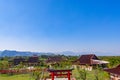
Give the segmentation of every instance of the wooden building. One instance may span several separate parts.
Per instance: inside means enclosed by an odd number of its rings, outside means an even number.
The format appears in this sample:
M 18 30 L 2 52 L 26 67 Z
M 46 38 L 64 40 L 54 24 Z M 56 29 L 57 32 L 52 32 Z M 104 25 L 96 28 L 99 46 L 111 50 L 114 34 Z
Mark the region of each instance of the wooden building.
M 73 60 L 73 65 L 76 69 L 76 66 L 78 66 L 83 69 L 85 69 L 91 71 L 93 67 L 94 68 L 97 66 L 106 67 L 106 64 L 110 63 L 109 62 L 101 60 L 94 54 L 87 54 L 85 55 L 81 55 L 80 58 L 74 61 Z
M 52 56 L 50 57 L 45 61 L 47 65 L 49 65 L 50 68 L 51 66 L 56 64 L 59 65 L 62 61 L 66 61 L 67 59 L 60 56 Z
M 40 63 L 39 57 L 34 55 L 35 56 L 32 56 L 27 59 L 20 57 L 16 57 L 13 59 L 9 61 L 9 63 L 15 65 L 19 65 L 21 63 L 25 65 L 32 66 L 39 65 Z
M 117 67 L 109 69 L 104 69 L 104 71 L 108 72 L 110 76 L 110 80 L 120 80 L 120 65 L 117 66 Z
M 27 61 L 27 63 L 29 66 L 33 66 L 41 64 L 40 63 L 40 61 L 38 56 L 34 55 L 34 56 L 29 57 Z
M 21 57 L 16 57 L 12 60 L 9 60 L 9 64 L 10 63 L 14 65 L 17 65 L 21 63 L 25 63 L 25 59 Z

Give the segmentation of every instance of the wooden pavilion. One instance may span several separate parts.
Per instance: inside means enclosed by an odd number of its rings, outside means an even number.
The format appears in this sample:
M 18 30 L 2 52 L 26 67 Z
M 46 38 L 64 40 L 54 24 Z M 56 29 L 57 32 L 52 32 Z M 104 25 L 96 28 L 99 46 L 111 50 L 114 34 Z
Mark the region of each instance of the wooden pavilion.
M 49 58 L 45 61 L 48 66 L 49 64 L 49 68 L 50 67 L 57 64 L 58 65 L 62 62 L 67 60 L 67 59 L 60 56 L 49 56 L 51 57 L 47 57 Z
M 9 64 L 16 65 L 17 65 L 21 63 L 25 63 L 26 62 L 24 58 L 20 57 L 15 57 L 14 59 L 10 60 L 9 59 Z
M 36 55 L 32 55 L 34 56 L 29 57 L 27 61 L 27 63 L 29 66 L 33 66 L 41 64 L 40 63 L 39 57 Z
M 83 69 L 85 69 L 91 71 L 93 67 L 94 69 L 96 66 L 100 66 L 104 68 L 105 66 L 106 68 L 106 64 L 110 63 L 107 61 L 100 60 L 95 54 L 87 54 L 85 55 L 81 55 L 80 58 L 74 61 L 73 62 L 74 67 L 76 67 L 76 65 Z
M 35 55 L 32 56 L 27 59 L 26 59 L 22 57 L 15 57 L 14 59 L 10 60 L 9 59 L 9 63 L 15 65 L 19 65 L 21 63 L 25 65 L 32 66 L 39 65 L 40 63 L 39 57 Z

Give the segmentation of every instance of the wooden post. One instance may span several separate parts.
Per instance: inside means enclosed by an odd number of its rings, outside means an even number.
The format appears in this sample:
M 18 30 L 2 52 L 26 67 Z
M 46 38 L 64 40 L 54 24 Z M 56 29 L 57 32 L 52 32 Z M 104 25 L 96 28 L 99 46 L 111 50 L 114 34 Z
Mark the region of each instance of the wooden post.
M 70 76 L 72 75 L 71 71 L 73 70 L 69 69 L 71 70 L 47 70 L 50 72 L 51 80 L 54 80 L 55 76 L 61 76 L 59 77 L 63 76 L 67 76 L 68 80 L 70 80 L 71 77 Z M 66 75 L 66 73 L 67 73 L 67 74 Z
M 54 72 L 51 72 L 52 80 L 54 80 Z
M 70 80 L 70 71 L 68 71 L 68 80 Z
M 62 76 L 62 72 L 60 72 L 60 76 Z

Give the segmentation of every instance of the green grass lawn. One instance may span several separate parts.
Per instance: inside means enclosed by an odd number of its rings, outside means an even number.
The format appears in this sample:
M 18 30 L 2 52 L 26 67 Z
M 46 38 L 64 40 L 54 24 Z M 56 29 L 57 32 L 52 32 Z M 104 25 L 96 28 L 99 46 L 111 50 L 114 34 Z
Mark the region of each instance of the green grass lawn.
M 100 71 L 97 73 L 99 80 L 109 80 L 109 75 L 105 72 L 101 70 L 102 71 Z M 91 70 L 93 71 L 87 71 L 87 80 L 97 80 L 95 79 L 96 71 L 97 70 Z M 80 79 L 80 75 L 78 71 L 75 69 L 74 69 L 72 73 L 74 74 L 72 76 L 76 78 L 78 79 L 76 80 L 83 80 L 81 79 Z
M 36 80 L 32 78 L 34 77 L 30 76 L 30 74 L 23 74 L 8 76 L 10 75 L 0 74 L 0 80 Z M 103 71 L 100 71 L 97 73 L 99 77 L 99 80 L 109 80 L 108 74 L 107 73 Z M 97 80 L 95 78 L 96 70 L 92 70 L 94 71 L 87 71 L 87 80 Z M 70 77 L 74 77 L 78 80 L 83 80 L 81 79 L 80 79 L 80 75 L 78 71 L 76 70 L 78 69 L 74 69 L 72 73 L 72 76 Z M 45 72 L 45 74 L 46 74 L 46 73 Z
M 10 76 L 8 75 L 3 74 L 5 75 L 1 74 L 0 75 L 0 80 L 35 80 L 31 77 L 30 76 L 29 74 L 25 74 L 15 75 Z

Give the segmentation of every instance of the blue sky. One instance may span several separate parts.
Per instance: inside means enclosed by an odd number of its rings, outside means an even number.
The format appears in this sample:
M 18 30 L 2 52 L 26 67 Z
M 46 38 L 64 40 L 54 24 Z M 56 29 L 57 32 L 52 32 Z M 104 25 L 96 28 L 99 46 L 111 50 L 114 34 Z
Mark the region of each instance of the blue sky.
M 119 54 L 120 52 L 120 21 L 120 1 L 118 0 L 0 0 L 0 50 L 10 49 L 10 50 L 31 51 L 48 52 L 69 51 L 81 52 L 82 51 L 90 51 L 97 52 L 95 51 L 106 52 L 111 52 Z

